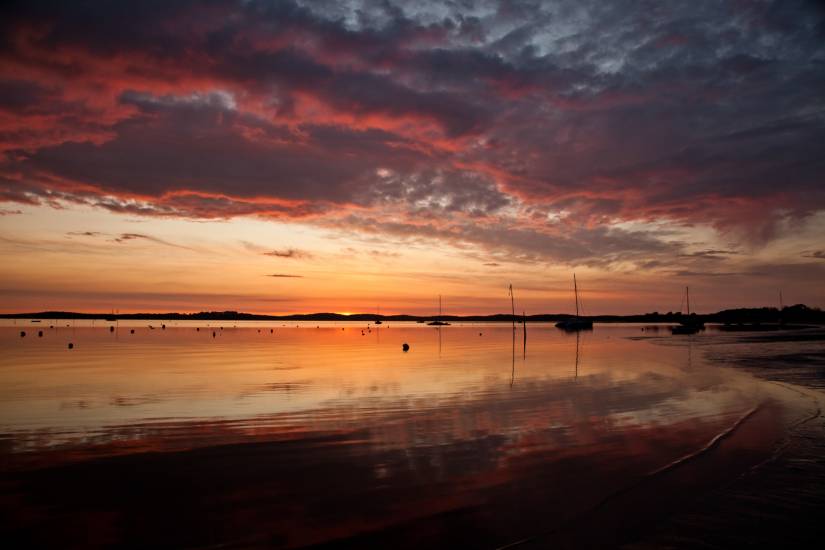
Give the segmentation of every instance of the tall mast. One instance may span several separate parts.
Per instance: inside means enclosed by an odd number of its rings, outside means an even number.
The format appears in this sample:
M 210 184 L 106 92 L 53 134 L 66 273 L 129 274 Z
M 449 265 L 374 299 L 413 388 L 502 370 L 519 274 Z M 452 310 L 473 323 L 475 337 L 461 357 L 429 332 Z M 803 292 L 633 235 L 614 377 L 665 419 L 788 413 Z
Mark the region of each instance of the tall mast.
M 687 314 L 690 315 L 690 310 L 689 291 L 689 287 L 686 286 L 686 294 L 687 310 Z
M 578 295 L 576 278 L 575 273 L 573 274 L 574 280 L 574 291 L 576 306 L 576 317 L 579 317 L 579 302 Z
M 784 308 L 782 294 L 782 292 L 780 289 L 779 293 L 779 297 L 780 313 Z
M 512 285 L 511 283 L 509 286 L 509 294 L 511 298 L 511 304 L 512 318 L 511 316 L 513 330 L 515 330 L 515 320 L 514 299 Z
M 439 320 L 442 314 L 442 298 L 440 294 L 439 297 Z

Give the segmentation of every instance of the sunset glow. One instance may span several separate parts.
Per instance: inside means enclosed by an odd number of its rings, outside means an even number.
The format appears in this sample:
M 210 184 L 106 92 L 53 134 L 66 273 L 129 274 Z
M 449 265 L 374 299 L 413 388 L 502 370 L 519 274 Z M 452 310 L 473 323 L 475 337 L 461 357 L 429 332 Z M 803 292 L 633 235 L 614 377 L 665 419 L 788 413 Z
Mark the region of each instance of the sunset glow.
M 678 310 L 683 286 L 692 286 L 698 311 L 777 304 L 780 290 L 788 303 L 825 303 L 825 168 L 821 148 L 825 138 L 823 13 L 812 4 L 790 2 L 776 9 L 763 2 L 644 7 L 634 2 L 472 3 L 462 10 L 437 2 L 224 2 L 175 2 L 143 8 L 105 1 L 93 8 L 69 3 L 24 2 L 3 8 L 0 68 L 0 312 L 57 310 L 143 312 L 234 310 L 258 313 L 365 312 L 433 314 L 440 294 L 451 315 L 507 312 L 510 282 L 527 314 L 572 311 L 571 276 L 576 271 L 588 314 L 615 314 Z

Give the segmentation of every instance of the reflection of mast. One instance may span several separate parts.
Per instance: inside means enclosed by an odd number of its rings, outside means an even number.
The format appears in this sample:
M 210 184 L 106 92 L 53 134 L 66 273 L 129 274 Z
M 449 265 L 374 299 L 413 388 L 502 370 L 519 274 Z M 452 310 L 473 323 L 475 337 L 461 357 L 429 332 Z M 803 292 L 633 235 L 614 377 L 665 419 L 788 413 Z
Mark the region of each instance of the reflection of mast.
M 523 326 L 523 356 L 526 360 L 526 353 L 527 333 L 526 316 L 526 312 L 523 311 L 523 318 L 522 322 Z
M 511 378 L 510 387 L 512 388 L 514 383 L 515 367 L 515 331 L 512 331 L 512 346 L 511 363 L 512 367 L 511 372 Z
M 688 340 L 688 349 L 687 366 L 688 370 L 691 370 L 692 364 L 692 347 L 693 339 L 691 336 Z
M 576 333 L 576 342 L 575 365 L 575 373 L 574 375 L 577 380 L 578 375 L 579 355 L 580 335 L 578 331 Z

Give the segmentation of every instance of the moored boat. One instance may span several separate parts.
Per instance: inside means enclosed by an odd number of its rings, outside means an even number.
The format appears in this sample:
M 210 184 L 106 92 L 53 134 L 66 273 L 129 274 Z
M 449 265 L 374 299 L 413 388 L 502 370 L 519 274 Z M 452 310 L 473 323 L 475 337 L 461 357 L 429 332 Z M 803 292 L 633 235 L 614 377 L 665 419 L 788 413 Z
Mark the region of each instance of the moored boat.
M 573 276 L 574 286 L 574 293 L 576 312 L 575 317 L 565 319 L 556 323 L 554 327 L 567 331 L 593 330 L 593 322 L 580 316 L 580 301 L 579 297 L 576 277 L 574 272 Z

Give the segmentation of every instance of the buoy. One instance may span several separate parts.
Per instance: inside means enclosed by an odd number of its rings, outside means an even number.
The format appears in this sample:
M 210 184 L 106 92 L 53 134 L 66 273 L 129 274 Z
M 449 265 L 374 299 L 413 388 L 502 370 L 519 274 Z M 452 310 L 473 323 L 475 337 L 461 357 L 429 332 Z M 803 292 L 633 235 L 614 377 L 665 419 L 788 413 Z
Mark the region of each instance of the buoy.
M 131 334 L 134 334 L 135 332 L 134 328 L 133 330 L 132 328 L 130 331 Z
M 41 330 L 39 331 L 38 332 L 38 337 L 42 337 L 43 335 L 43 331 Z
M 212 333 L 213 338 L 217 337 L 216 336 L 216 332 L 214 330 Z
M 403 343 L 402 348 L 403 351 L 406 352 L 408 351 L 410 347 L 408 343 Z
M 198 327 L 196 327 L 196 331 L 199 331 L 201 329 Z
M 482 334 L 483 333 L 479 332 L 479 336 L 482 336 Z
M 54 325 L 50 325 L 49 328 L 52 329 L 54 328 Z
M 270 329 L 270 332 L 271 334 L 275 332 L 274 331 L 273 329 Z
M 26 332 L 21 330 L 20 335 L 21 338 L 26 336 Z
M 165 324 L 162 324 L 161 327 L 162 330 L 165 330 L 166 326 Z
M 68 343 L 68 349 L 73 349 L 74 345 L 73 343 Z
M 114 326 L 110 326 L 109 328 L 110 332 L 114 332 L 115 329 Z

